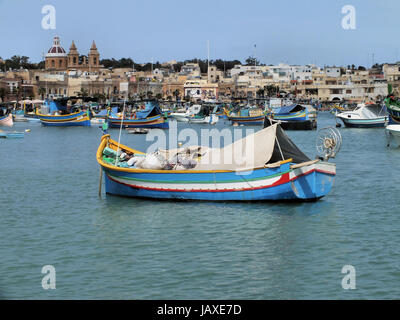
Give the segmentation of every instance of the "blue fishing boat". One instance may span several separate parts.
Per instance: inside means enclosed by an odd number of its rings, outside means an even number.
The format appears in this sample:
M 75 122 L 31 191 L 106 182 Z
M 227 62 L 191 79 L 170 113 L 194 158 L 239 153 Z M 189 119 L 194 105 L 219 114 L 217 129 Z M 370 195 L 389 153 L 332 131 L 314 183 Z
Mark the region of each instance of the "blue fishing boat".
M 264 111 L 260 108 L 242 108 L 238 111 L 234 112 L 230 112 L 227 116 L 228 120 L 233 124 L 242 125 L 262 125 L 264 122 L 265 114 L 264 116 Z
M 45 100 L 44 104 L 41 109 L 41 112 L 38 113 L 38 116 L 42 125 L 47 126 L 89 126 L 91 125 L 88 111 L 83 111 L 76 107 L 69 107 L 67 104 L 70 98 L 61 98 L 54 100 Z
M 284 130 L 311 130 L 316 129 L 317 123 L 316 118 L 310 118 L 309 112 L 307 107 L 299 104 L 294 104 L 290 106 L 285 106 L 278 108 L 274 109 L 272 113 L 268 114 L 265 118 L 264 127 L 266 127 L 272 124 L 279 122 Z
M 171 150 L 160 150 L 155 153 L 149 154 L 130 148 L 111 139 L 109 134 L 103 136 L 97 152 L 97 160 L 104 172 L 106 193 L 119 196 L 161 199 L 200 200 L 219 201 L 255 201 L 278 200 L 317 200 L 328 194 L 333 186 L 336 173 L 336 165 L 323 160 L 311 160 L 292 142 L 278 124 L 261 130 L 229 145 L 222 149 L 210 149 L 198 146 Z M 225 156 L 234 154 L 239 149 L 245 152 L 246 161 L 229 161 Z M 245 151 L 252 142 L 255 147 L 251 154 Z M 211 158 L 219 161 L 209 161 Z M 325 159 L 329 159 L 329 154 Z
M 167 121 L 164 117 L 163 113 L 157 101 L 148 101 L 144 103 L 143 108 L 132 112 L 131 114 L 116 114 L 112 113 L 107 120 L 111 128 L 117 128 L 121 127 L 121 123 L 124 128 L 162 128 L 166 129 L 170 127 Z

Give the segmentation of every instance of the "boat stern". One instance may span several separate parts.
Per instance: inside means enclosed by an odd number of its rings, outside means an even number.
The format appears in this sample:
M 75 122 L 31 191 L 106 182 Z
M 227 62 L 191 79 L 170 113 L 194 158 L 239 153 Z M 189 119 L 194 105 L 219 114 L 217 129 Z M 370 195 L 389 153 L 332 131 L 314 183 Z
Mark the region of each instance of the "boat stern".
M 334 185 L 336 172 L 336 165 L 334 164 L 318 160 L 314 160 L 307 163 L 291 166 L 292 171 L 290 172 L 291 188 L 298 199 L 305 200 L 317 200 L 327 195 L 332 189 Z

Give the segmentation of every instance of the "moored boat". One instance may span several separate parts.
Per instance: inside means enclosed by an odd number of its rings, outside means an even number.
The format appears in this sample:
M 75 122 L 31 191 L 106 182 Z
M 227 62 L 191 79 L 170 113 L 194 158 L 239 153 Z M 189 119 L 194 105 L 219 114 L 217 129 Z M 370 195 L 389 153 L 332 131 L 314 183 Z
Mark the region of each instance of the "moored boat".
M 376 104 L 368 104 L 362 103 L 357 106 L 355 110 L 343 112 L 336 115 L 336 117 L 342 121 L 346 127 L 359 128 L 365 128 L 384 127 L 388 119 L 384 106 Z
M 217 123 L 219 119 L 217 115 L 210 112 L 211 107 L 205 103 L 205 105 L 195 104 L 188 108 L 188 110 L 184 113 L 176 112 L 178 113 L 172 113 L 170 116 L 179 122 L 183 122 L 203 124 L 213 124 Z
M 169 128 L 168 122 L 164 117 L 161 109 L 156 101 L 147 101 L 144 105 L 144 109 L 138 110 L 129 115 L 125 114 L 124 116 L 122 113 L 118 115 L 112 114 L 107 120 L 111 128 L 120 128 L 122 124 L 123 128 L 162 128 L 166 129 Z
M 264 122 L 264 118 L 265 116 L 263 110 L 260 108 L 241 108 L 239 111 L 235 112 L 230 112 L 227 116 L 228 120 L 233 124 L 244 125 L 262 125 Z
M 83 111 L 79 108 L 73 107 L 69 107 L 67 104 L 70 98 L 59 98 L 61 99 L 50 100 L 46 100 L 44 104 L 41 109 L 41 111 L 37 114 L 43 126 L 89 126 L 91 125 L 89 116 L 87 111 Z
M 275 124 L 221 149 L 212 149 L 205 147 L 193 147 L 171 150 L 160 150 L 155 154 L 146 154 L 121 144 L 111 139 L 109 134 L 103 136 L 97 152 L 97 160 L 104 172 L 106 193 L 116 195 L 130 197 L 142 197 L 160 199 L 204 200 L 217 201 L 255 201 L 278 200 L 316 200 L 322 198 L 330 192 L 334 183 L 336 172 L 336 165 L 319 159 L 311 160 L 292 142 L 279 125 Z M 239 151 L 245 153 L 245 160 L 239 161 L 227 161 L 229 156 Z M 143 163 L 150 159 L 159 161 L 159 165 L 148 169 Z M 253 144 L 254 148 L 250 154 L 248 146 Z M 127 156 L 128 161 L 120 159 Z
M 317 122 L 315 117 L 310 118 L 309 111 L 308 107 L 298 104 L 294 104 L 290 106 L 285 106 L 278 108 L 274 109 L 273 112 L 265 117 L 264 127 L 270 126 L 272 124 L 279 122 L 284 130 L 312 130 L 317 128 Z

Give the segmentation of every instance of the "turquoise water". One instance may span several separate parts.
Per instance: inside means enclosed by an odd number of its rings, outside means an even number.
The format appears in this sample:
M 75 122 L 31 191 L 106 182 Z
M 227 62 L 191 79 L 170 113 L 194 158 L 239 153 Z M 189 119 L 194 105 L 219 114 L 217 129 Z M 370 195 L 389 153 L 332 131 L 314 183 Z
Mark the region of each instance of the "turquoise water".
M 0 257 L 0 297 L 12 299 L 392 299 L 400 297 L 400 232 L 400 186 L 400 148 L 387 148 L 384 129 L 340 129 L 343 136 L 342 150 L 334 161 L 338 164 L 335 188 L 326 198 L 314 203 L 225 203 L 157 201 L 121 198 L 103 195 L 98 197 L 99 169 L 95 157 L 101 133 L 98 128 L 46 128 L 36 124 L 16 123 L 15 130 L 32 129 L 22 140 L 0 140 Z M 316 132 L 289 132 L 289 136 L 310 156 L 314 159 Z M 56 290 L 43 290 L 41 269 L 45 265 L 53 265 L 56 270 Z M 341 283 L 344 276 L 341 272 L 343 265 L 353 265 L 356 270 L 356 290 L 343 290 Z M 149 145 L 144 135 L 122 135 L 121 143 L 143 149 Z M 335 120 L 330 114 L 320 113 L 319 126 L 335 125 Z M 118 130 L 113 130 L 111 136 L 117 140 Z M 208 127 L 192 125 L 197 128 Z

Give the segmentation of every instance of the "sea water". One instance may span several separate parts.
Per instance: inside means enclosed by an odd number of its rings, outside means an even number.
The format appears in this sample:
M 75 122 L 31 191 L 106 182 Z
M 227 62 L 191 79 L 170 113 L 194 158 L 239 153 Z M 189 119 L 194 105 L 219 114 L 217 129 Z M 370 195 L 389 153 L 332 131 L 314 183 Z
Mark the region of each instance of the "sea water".
M 104 195 L 98 197 L 99 169 L 95 156 L 100 141 L 101 131 L 98 127 L 47 128 L 38 124 L 16 123 L 14 130 L 32 129 L 22 140 L 0 140 L 0 298 L 11 299 L 398 299 L 400 295 L 400 148 L 386 146 L 385 129 L 339 129 L 343 137 L 342 150 L 332 162 L 337 163 L 337 176 L 333 191 L 320 201 L 309 203 L 180 202 L 122 198 Z M 292 139 L 311 159 L 316 155 L 315 143 L 317 131 L 286 131 Z M 153 144 L 143 135 L 130 135 L 122 132 L 121 143 L 142 150 Z M 44 290 L 42 267 L 54 266 L 56 289 Z M 344 290 L 342 268 L 353 265 L 355 289 Z M 232 127 L 222 120 L 215 126 L 178 123 L 179 131 L 186 128 L 202 129 Z M 335 126 L 335 118 L 330 113 L 319 113 L 318 127 Z M 110 131 L 113 139 L 118 139 L 118 129 Z

